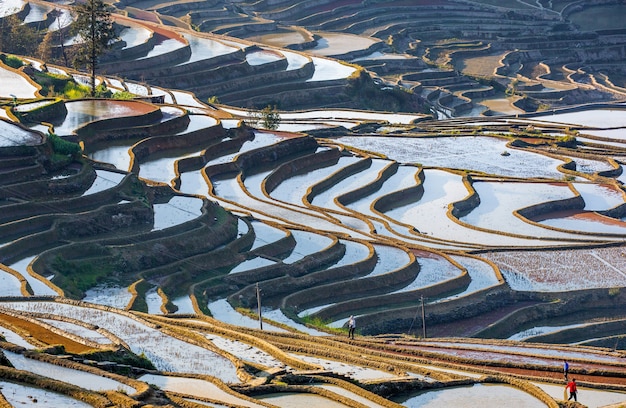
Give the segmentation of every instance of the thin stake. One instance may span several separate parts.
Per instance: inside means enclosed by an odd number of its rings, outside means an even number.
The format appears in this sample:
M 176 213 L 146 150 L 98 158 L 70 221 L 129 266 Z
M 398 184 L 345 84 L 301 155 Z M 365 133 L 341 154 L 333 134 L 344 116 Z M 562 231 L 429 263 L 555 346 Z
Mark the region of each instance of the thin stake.
M 256 285 L 257 307 L 258 305 L 258 315 L 260 326 L 260 330 L 263 330 L 263 325 L 261 307 L 261 298 L 259 286 L 258 281 L 256 284 Z
M 419 298 L 421 299 L 422 317 L 423 336 L 424 340 L 426 337 L 426 330 L 425 315 L 424 300 L 423 295 Z

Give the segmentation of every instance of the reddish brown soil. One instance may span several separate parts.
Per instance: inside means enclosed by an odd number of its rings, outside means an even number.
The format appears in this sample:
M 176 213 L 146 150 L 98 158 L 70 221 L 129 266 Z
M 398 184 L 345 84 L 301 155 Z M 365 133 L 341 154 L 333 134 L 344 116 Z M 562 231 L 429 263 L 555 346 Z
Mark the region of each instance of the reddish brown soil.
M 0 314 L 0 321 L 8 323 L 14 327 L 19 328 L 29 333 L 34 338 L 47 345 L 53 345 L 62 344 L 67 352 L 72 353 L 82 353 L 92 351 L 93 349 L 82 344 L 73 341 L 57 334 L 41 326 L 19 318 L 3 314 Z

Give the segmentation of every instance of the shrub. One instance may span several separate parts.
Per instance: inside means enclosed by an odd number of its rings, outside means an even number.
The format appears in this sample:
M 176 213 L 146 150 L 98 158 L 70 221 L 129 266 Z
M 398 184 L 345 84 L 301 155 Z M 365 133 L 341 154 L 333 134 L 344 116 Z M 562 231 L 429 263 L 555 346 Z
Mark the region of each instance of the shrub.
M 71 142 L 61 138 L 54 134 L 50 134 L 48 137 L 52 145 L 53 150 L 56 154 L 73 156 L 78 154 L 82 151 L 80 145 L 76 143 Z
M 136 95 L 130 92 L 126 91 L 122 91 L 120 92 L 112 93 L 111 98 L 117 100 L 130 100 L 134 99 Z
M 575 136 L 567 135 L 566 135 L 557 139 L 557 143 L 559 146 L 566 147 L 575 148 L 577 145 L 577 140 Z
M 104 84 L 101 84 L 96 86 L 94 97 L 104 98 L 111 98 L 113 94 Z
M 25 64 L 24 63 L 21 59 L 15 56 L 10 55 L 5 58 L 4 63 L 10 67 L 11 67 L 16 69 L 21 67 Z
M 67 82 L 63 90 L 64 96 L 68 99 L 79 99 L 84 98 L 90 95 L 91 91 L 89 87 L 85 85 L 81 85 L 75 82 L 71 81 Z
M 47 96 L 56 96 L 57 93 L 62 93 L 65 88 L 69 82 L 74 82 L 72 77 L 60 74 L 45 72 L 35 72 L 33 76 L 33 80 L 40 85 L 41 85 L 42 89 L 40 92 Z

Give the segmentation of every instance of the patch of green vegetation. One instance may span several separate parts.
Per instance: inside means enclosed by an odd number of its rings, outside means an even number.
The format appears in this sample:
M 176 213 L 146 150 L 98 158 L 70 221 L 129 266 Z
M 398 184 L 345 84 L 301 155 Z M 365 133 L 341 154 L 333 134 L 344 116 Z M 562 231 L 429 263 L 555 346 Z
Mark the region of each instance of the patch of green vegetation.
M 71 81 L 66 83 L 65 87 L 63 89 L 63 95 L 68 99 L 79 99 L 87 97 L 90 95 L 90 88 L 84 85 L 77 84 L 76 82 Z
M 53 152 L 49 159 L 50 163 L 49 164 L 50 169 L 59 169 L 64 167 L 71 163 L 73 160 L 81 154 L 82 150 L 79 144 L 65 140 L 54 134 L 49 134 L 48 139 L 52 147 Z
M 55 276 L 53 279 L 54 283 L 61 287 L 69 298 L 82 298 L 85 291 L 95 286 L 113 274 L 113 266 L 106 262 L 99 262 L 92 259 L 82 260 L 68 260 L 58 255 L 51 263 L 51 267 Z
M 87 359 L 97 361 L 109 361 L 136 367 L 153 370 L 156 369 L 152 363 L 144 353 L 138 355 L 124 348 L 113 351 L 101 351 L 99 350 L 81 354 L 81 356 Z M 119 374 L 129 374 L 125 372 Z
M 17 57 L 12 55 L 5 56 L 4 63 L 10 67 L 17 69 L 23 66 L 24 64 L 25 63 L 21 59 Z
M 112 93 L 112 99 L 119 100 L 130 100 L 135 99 L 136 95 L 130 92 L 126 91 L 122 91 L 120 92 Z
M 577 140 L 575 136 L 569 135 L 565 135 L 557 139 L 557 144 L 560 146 L 564 147 L 575 148 L 577 145 Z
M 40 93 L 45 96 L 55 96 L 60 93 L 66 87 L 69 82 L 73 82 L 73 78 L 69 76 L 60 74 L 45 72 L 40 72 L 36 71 L 31 78 L 42 87 Z
M 48 137 L 49 141 L 51 142 L 54 153 L 61 155 L 66 155 L 73 156 L 81 153 L 82 150 L 79 144 L 68 141 L 60 137 L 55 134 L 49 134 Z
M 347 328 L 333 328 L 328 326 L 330 321 L 321 318 L 317 316 L 310 315 L 306 315 L 300 318 L 302 323 L 308 326 L 315 327 L 338 334 L 347 334 L 348 331 Z
M 143 182 L 136 177 L 131 177 L 130 182 L 126 184 L 122 192 L 121 193 L 128 198 L 129 201 L 138 201 L 145 205 L 146 207 L 151 208 L 151 201 L 147 191 Z
M 537 112 L 546 111 L 550 109 L 550 105 L 545 103 L 539 103 L 537 106 Z

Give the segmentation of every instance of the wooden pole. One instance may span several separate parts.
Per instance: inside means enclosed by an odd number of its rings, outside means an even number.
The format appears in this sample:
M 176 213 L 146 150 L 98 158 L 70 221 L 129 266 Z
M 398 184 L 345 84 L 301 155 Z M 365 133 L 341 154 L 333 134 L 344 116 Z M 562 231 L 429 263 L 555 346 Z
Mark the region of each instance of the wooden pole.
M 423 295 L 419 298 L 421 299 L 422 317 L 423 336 L 424 340 L 426 337 L 426 332 L 425 313 L 424 300 Z
M 261 299 L 259 286 L 257 281 L 256 286 L 257 305 L 258 309 L 258 315 L 260 326 L 260 330 L 263 330 L 262 312 L 261 309 Z

